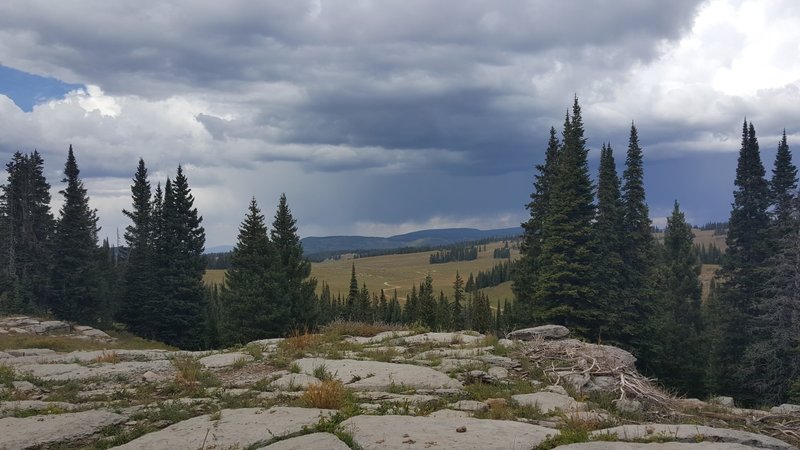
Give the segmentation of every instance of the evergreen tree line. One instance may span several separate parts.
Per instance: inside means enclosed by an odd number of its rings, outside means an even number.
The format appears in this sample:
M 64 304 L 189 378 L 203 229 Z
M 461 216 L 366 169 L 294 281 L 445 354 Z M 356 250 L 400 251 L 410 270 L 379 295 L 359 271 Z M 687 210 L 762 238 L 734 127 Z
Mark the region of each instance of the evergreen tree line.
M 511 257 L 511 250 L 508 245 L 508 242 L 506 241 L 503 247 L 493 249 L 493 258 L 496 259 L 507 259 Z
M 458 272 L 449 295 L 442 290 L 437 293 L 429 274 L 418 287 L 415 283 L 402 304 L 395 289 L 389 297 L 382 288 L 379 293 L 370 293 L 365 284 L 360 286 L 356 275 L 355 265 L 352 265 L 350 287 L 347 295 L 332 295 L 329 285 L 323 282 L 319 302 L 319 310 L 318 323 L 322 325 L 335 320 L 349 320 L 375 323 L 404 324 L 410 326 L 420 325 L 438 331 L 470 329 L 485 332 L 504 334 L 517 325 L 512 303 L 505 301 L 502 305 L 498 301 L 493 309 L 488 296 L 474 288 L 469 289 Z
M 26 154 L 16 151 L 6 165 L 7 181 L 0 188 L 0 313 L 51 313 L 67 320 L 83 320 L 92 323 L 110 319 L 113 308 L 110 293 L 116 284 L 117 274 L 113 268 L 112 252 L 106 240 L 100 248 L 97 241 L 97 213 L 89 207 L 89 198 L 83 184 L 71 145 L 64 166 L 63 189 L 58 192 L 64 199 L 57 218 L 52 214 L 50 206 L 50 186 L 44 175 L 44 161 L 37 151 Z
M 481 289 L 496 286 L 504 282 L 511 281 L 516 261 L 506 260 L 496 264 L 490 269 L 485 271 L 481 270 L 474 278 L 471 272 L 469 276 L 466 285 L 468 290 Z
M 712 243 L 707 246 L 703 243 L 699 244 L 694 244 L 693 249 L 694 252 L 697 256 L 701 264 L 706 264 L 721 265 L 723 260 L 724 253 L 717 246 Z
M 457 261 L 469 261 L 477 259 L 479 251 L 478 246 L 472 245 L 455 245 L 440 251 L 430 254 L 429 260 L 430 264 L 439 264 Z
M 641 370 L 656 376 L 668 386 L 689 395 L 731 394 L 744 404 L 776 404 L 800 393 L 800 293 L 800 202 L 797 195 L 797 170 L 792 164 L 785 133 L 780 142 L 771 181 L 766 179 L 753 126 L 745 122 L 736 178 L 733 209 L 728 223 L 727 250 L 723 256 L 716 247 L 693 247 L 693 234 L 676 200 L 665 229 L 663 246 L 653 238 L 644 191 L 642 153 L 635 124 L 631 126 L 624 171 L 620 180 L 610 144 L 603 143 L 596 186 L 590 179 L 581 111 L 576 99 L 566 118 L 560 140 L 552 127 L 543 165 L 537 166 L 521 248 L 521 257 L 514 272 L 515 309 L 524 325 L 555 323 L 570 327 L 577 334 L 595 342 L 609 342 L 634 352 Z M 721 261 L 723 265 L 710 300 L 702 305 L 699 275 L 701 259 Z M 725 229 L 721 224 L 712 224 L 713 229 Z

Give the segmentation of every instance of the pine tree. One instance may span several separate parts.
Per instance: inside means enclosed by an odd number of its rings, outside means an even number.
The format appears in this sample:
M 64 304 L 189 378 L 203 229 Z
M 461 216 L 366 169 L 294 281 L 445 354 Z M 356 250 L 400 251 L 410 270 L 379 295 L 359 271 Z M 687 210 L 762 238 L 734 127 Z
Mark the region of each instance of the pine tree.
M 547 212 L 542 224 L 541 252 L 537 278 L 534 285 L 534 301 L 537 310 L 541 311 L 541 321 L 569 326 L 580 335 L 590 334 L 592 327 L 603 313 L 594 302 L 597 296 L 594 286 L 595 252 L 593 226 L 595 207 L 593 203 L 593 189 L 588 170 L 586 142 L 580 108 L 576 97 L 573 106 L 573 116 L 565 125 L 563 147 L 559 154 L 554 179 L 547 206 Z
M 206 296 L 202 278 L 206 266 L 203 256 L 205 236 L 202 220 L 194 206 L 194 198 L 189 187 L 188 180 L 179 165 L 174 182 L 167 180 L 164 191 L 161 219 L 161 228 L 158 240 L 157 257 L 161 279 L 161 295 L 153 309 L 160 317 L 157 323 L 152 325 L 155 337 L 169 344 L 188 349 L 200 348 L 203 344 L 204 317 Z
M 356 273 L 354 263 L 352 264 L 351 277 L 349 287 L 349 291 L 345 306 L 346 312 L 346 318 L 349 320 L 353 320 L 357 318 L 358 311 L 357 310 L 357 303 L 359 291 L 358 290 L 358 282 L 356 277 Z
M 613 341 L 619 338 L 619 331 L 623 327 L 622 320 L 625 314 L 624 305 L 621 301 L 624 284 L 622 279 L 624 268 L 622 257 L 622 238 L 624 234 L 623 222 L 624 214 L 620 190 L 620 184 L 611 146 L 603 144 L 601 151 L 597 193 L 598 201 L 597 215 L 595 225 L 596 237 L 599 260 L 603 262 L 597 266 L 597 280 L 598 302 L 605 314 L 593 329 L 592 338 L 596 340 L 607 339 Z
M 278 278 L 276 267 L 280 264 L 274 244 L 270 241 L 265 220 L 257 204 L 256 198 L 252 198 L 248 208 L 248 212 L 240 227 L 236 246 L 231 253 L 231 266 L 226 273 L 221 295 L 221 340 L 224 345 L 241 344 L 258 339 L 282 336 L 290 318 L 290 307 L 282 301 L 278 293 Z
M 791 231 L 792 221 L 792 201 L 797 192 L 797 169 L 792 162 L 792 156 L 788 144 L 785 129 L 777 150 L 771 181 L 769 185 L 770 189 L 774 234 L 773 238 L 776 242 Z
M 623 326 L 617 338 L 619 342 L 627 344 L 643 352 L 650 343 L 647 338 L 651 335 L 645 326 L 652 312 L 652 293 L 649 287 L 653 273 L 654 248 L 648 207 L 645 200 L 643 161 L 643 153 L 640 146 L 636 127 L 632 123 L 630 133 L 623 180 L 622 195 L 624 213 L 623 218 L 624 233 L 622 252 L 624 267 L 624 310 L 627 314 L 623 321 Z
M 716 373 L 726 373 L 725 377 L 711 380 L 711 390 L 732 394 L 746 403 L 756 401 L 757 397 L 753 390 L 746 387 L 749 370 L 748 363 L 742 361 L 741 357 L 749 343 L 760 341 L 763 337 L 756 336 L 756 319 L 759 313 L 760 296 L 766 281 L 765 263 L 769 255 L 769 222 L 768 209 L 770 202 L 770 195 L 753 125 L 744 122 L 742 140 L 736 171 L 734 198 L 726 241 L 727 248 L 721 272 L 724 282 L 719 300 L 723 311 L 720 334 L 721 340 L 715 351 L 720 353 L 713 358 L 722 366 L 712 370 Z
M 518 302 L 518 310 L 525 315 L 524 322 L 534 322 L 534 301 L 533 293 L 539 267 L 537 263 L 540 259 L 543 223 L 547 214 L 547 208 L 554 180 L 560 144 L 556 136 L 556 129 L 551 127 L 549 140 L 545 155 L 545 164 L 536 166 L 537 173 L 534 183 L 534 190 L 531 196 L 531 201 L 526 206 L 530 213 L 530 217 L 528 221 L 522 224 L 523 234 L 520 250 L 521 256 L 514 273 L 513 290 Z
M 700 270 L 700 264 L 693 250 L 693 234 L 676 200 L 671 217 L 667 219 L 667 224 L 664 234 L 664 257 L 659 272 L 659 290 L 658 307 L 651 321 L 657 343 L 650 358 L 646 363 L 659 379 L 669 386 L 689 395 L 700 395 L 704 393 L 703 376 L 706 356 L 702 339 L 701 300 L 701 287 L 698 277 Z
M 52 244 L 55 222 L 50 211 L 50 187 L 45 178 L 43 171 L 43 161 L 38 151 L 25 155 L 17 151 L 7 165 L 7 183 L 0 187 L 0 311 L 29 313 L 35 310 L 43 311 L 49 305 L 50 291 L 50 272 L 52 268 Z M 7 302 L 1 301 L 4 296 Z
M 146 334 L 146 328 L 143 305 L 156 295 L 152 276 L 155 269 L 153 232 L 152 193 L 147 171 L 144 161 L 141 157 L 131 186 L 132 198 L 132 210 L 123 210 L 123 214 L 129 218 L 132 223 L 126 227 L 124 236 L 128 249 L 128 255 L 124 279 L 124 287 L 123 300 L 118 316 L 119 320 L 125 323 L 135 334 Z
M 759 334 L 764 337 L 750 346 L 747 351 L 747 359 L 759 369 L 752 374 L 750 385 L 761 403 L 772 404 L 779 404 L 798 400 L 790 397 L 792 388 L 800 383 L 800 200 L 796 197 L 791 201 L 787 219 L 792 224 L 791 230 L 781 238 L 779 251 L 770 261 L 771 272 L 765 290 L 765 298 L 761 306 L 761 320 L 759 324 L 763 329 Z
M 318 311 L 315 294 L 316 280 L 310 277 L 311 271 L 311 264 L 303 255 L 303 251 L 297 231 L 296 222 L 288 206 L 286 196 L 282 193 L 272 226 L 271 235 L 281 263 L 284 286 L 283 286 L 285 298 L 289 305 L 293 322 L 291 326 L 295 328 L 307 329 L 312 327 L 316 322 Z
M 463 329 L 464 325 L 464 313 L 463 311 L 465 299 L 464 282 L 457 270 L 455 281 L 453 285 L 454 298 L 452 306 L 452 311 L 451 315 L 452 319 L 451 328 L 458 330 Z
M 436 320 L 436 300 L 434 297 L 431 273 L 428 273 L 424 281 L 420 284 L 419 293 L 419 318 L 432 330 L 438 329 L 439 325 Z
M 70 145 L 64 171 L 65 176 L 62 181 L 67 185 L 60 193 L 65 197 L 56 228 L 54 243 L 54 263 L 52 276 L 53 290 L 52 308 L 59 318 L 84 323 L 95 323 L 98 303 L 98 284 L 99 280 L 98 267 L 97 236 L 98 231 L 96 211 L 89 206 L 89 197 L 81 179 L 72 147 Z

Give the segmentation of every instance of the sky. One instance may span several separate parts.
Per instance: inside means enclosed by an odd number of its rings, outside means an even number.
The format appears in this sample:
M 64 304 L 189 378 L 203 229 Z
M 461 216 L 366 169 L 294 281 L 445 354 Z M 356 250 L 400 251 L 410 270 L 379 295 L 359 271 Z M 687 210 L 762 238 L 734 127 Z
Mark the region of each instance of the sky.
M 284 192 L 303 236 L 346 234 L 385 236 L 421 229 L 463 226 L 485 229 L 516 226 L 526 218 L 535 165 L 542 161 L 550 126 L 559 130 L 576 94 L 582 107 L 593 177 L 597 170 L 600 145 L 610 141 L 621 172 L 631 123 L 635 122 L 644 151 L 647 197 L 653 222 L 661 225 L 677 199 L 693 224 L 728 219 L 743 119 L 754 122 L 768 174 L 784 127 L 793 151 L 800 147 L 800 3 L 794 0 L 712 0 L 708 1 L 584 0 L 559 1 L 393 0 L 194 1 L 9 0 L 0 3 L 0 156 L 5 164 L 13 152 L 37 150 L 43 154 L 57 212 L 67 146 L 72 145 L 88 192 L 100 218 L 101 236 L 112 240 L 128 223 L 120 210 L 130 206 L 130 183 L 139 158 L 144 158 L 154 185 L 184 168 L 204 222 L 208 247 L 235 243 L 238 228 L 253 195 L 269 219 Z

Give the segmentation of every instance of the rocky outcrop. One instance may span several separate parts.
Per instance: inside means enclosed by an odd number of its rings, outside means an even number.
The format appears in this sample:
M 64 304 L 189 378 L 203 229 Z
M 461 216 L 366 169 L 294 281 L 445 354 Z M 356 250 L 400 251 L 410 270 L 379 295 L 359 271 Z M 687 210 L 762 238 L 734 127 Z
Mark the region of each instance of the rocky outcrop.
M 531 341 L 541 339 L 558 339 L 566 337 L 569 333 L 569 329 L 560 325 L 543 325 L 535 327 L 521 329 L 513 331 L 506 336 L 509 339 L 514 340 Z
M 51 320 L 41 320 L 26 316 L 14 316 L 12 317 L 0 318 L 0 336 L 5 335 L 55 335 L 77 337 L 77 338 L 97 340 L 105 342 L 113 342 L 114 338 L 102 331 L 91 327 L 78 325 L 72 326 L 67 322 Z
M 373 337 L 334 339 L 335 335 L 254 341 L 244 347 L 211 352 L 112 349 L 64 353 L 47 348 L 10 348 L 0 353 L 0 449 L 113 447 L 145 449 L 190 448 L 342 449 L 351 444 L 365 448 L 440 449 L 544 448 L 682 450 L 757 448 L 785 449 L 798 442 L 785 443 L 775 437 L 793 437 L 786 425 L 800 423 L 800 406 L 782 404 L 771 412 L 733 408 L 731 399 L 716 399 L 714 405 L 695 399 L 677 399 L 657 390 L 635 371 L 633 356 L 619 349 L 556 336 L 567 335 L 556 327 L 546 340 L 539 334 L 531 341 L 512 340 L 504 343 L 470 332 L 416 334 L 410 331 L 389 331 Z M 581 443 L 555 446 L 562 427 L 596 430 Z M 47 321 L 14 318 L 15 329 Z M 630 418 L 656 418 L 667 423 L 631 424 Z M 670 417 L 703 425 L 670 425 Z M 60 329 L 54 323 L 37 329 Z

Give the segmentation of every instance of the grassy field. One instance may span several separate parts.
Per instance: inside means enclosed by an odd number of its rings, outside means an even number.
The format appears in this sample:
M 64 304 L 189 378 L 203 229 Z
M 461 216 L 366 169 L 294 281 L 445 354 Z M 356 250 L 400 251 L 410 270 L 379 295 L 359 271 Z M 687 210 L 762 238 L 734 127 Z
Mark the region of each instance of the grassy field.
M 463 261 L 433 265 L 429 263 L 429 252 L 368 257 L 354 259 L 346 257 L 336 261 L 331 260 L 312 264 L 312 276 L 318 280 L 318 293 L 321 289 L 323 280 L 330 285 L 331 292 L 335 297 L 339 292 L 344 296 L 348 294 L 352 263 L 355 264 L 357 278 L 360 286 L 365 282 L 370 292 L 379 293 L 383 288 L 389 296 L 396 288 L 401 301 L 409 293 L 413 285 L 419 286 L 430 272 L 436 292 L 444 291 L 446 296 L 452 296 L 452 287 L 457 270 L 466 282 L 470 272 L 476 275 L 480 270 L 487 271 L 502 260 L 493 258 L 493 250 L 503 246 L 502 242 L 486 244 L 486 251 L 479 252 L 478 259 L 471 261 Z M 507 299 L 512 300 L 511 283 L 507 282 L 484 290 L 492 301 Z M 221 283 L 224 278 L 224 270 L 207 270 L 205 277 L 206 283 Z M 518 251 L 512 251 L 512 258 L 517 259 Z
M 429 272 L 432 276 L 435 289 L 444 291 L 447 296 L 452 296 L 452 285 L 455 279 L 456 270 L 460 272 L 465 281 L 471 271 L 475 276 L 480 270 L 487 271 L 500 261 L 492 258 L 493 249 L 503 246 L 503 242 L 487 243 L 487 250 L 480 252 L 477 260 L 433 265 L 429 264 L 429 252 L 369 257 L 354 259 L 346 257 L 336 261 L 331 260 L 312 264 L 312 276 L 318 279 L 318 293 L 321 289 L 323 280 L 329 285 L 334 296 L 338 294 L 347 295 L 351 271 L 351 264 L 355 264 L 359 285 L 365 282 L 370 292 L 379 293 L 382 288 L 390 295 L 395 288 L 401 300 L 405 298 L 413 285 L 419 286 Z M 725 247 L 725 235 L 715 236 L 712 231 L 702 231 L 694 228 L 695 243 L 708 245 L 712 243 L 724 251 Z M 494 304 L 497 300 L 513 299 L 510 281 L 484 290 Z M 700 275 L 705 299 L 710 281 L 718 267 L 713 265 L 704 265 Z M 206 283 L 221 283 L 224 278 L 224 270 L 207 270 L 205 277 Z M 512 258 L 517 259 L 518 251 L 512 251 Z M 663 234 L 656 234 L 656 239 L 663 239 Z

